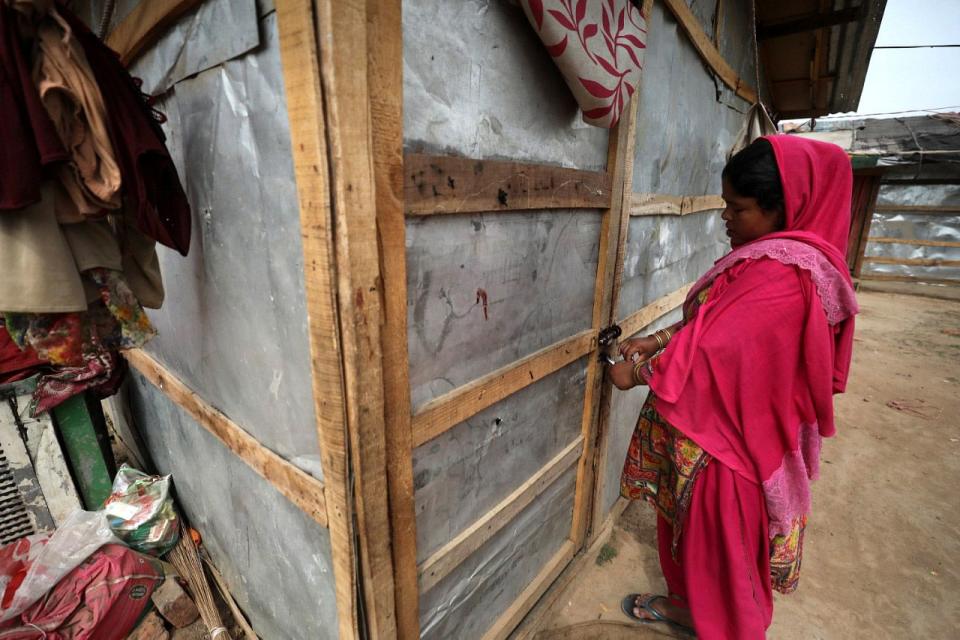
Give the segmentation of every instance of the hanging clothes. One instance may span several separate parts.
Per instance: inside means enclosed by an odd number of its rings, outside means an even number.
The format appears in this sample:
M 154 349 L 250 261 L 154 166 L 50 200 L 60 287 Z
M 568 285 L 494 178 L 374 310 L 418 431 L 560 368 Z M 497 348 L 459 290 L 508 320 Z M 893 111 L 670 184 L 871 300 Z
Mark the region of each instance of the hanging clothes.
M 90 65 L 104 100 L 108 117 L 108 129 L 119 166 L 125 195 L 136 217 L 138 228 L 151 238 L 186 255 L 189 248 L 191 229 L 190 206 L 177 174 L 176 168 L 164 143 L 165 136 L 134 80 L 122 65 L 116 53 L 111 50 L 59 2 L 57 8 L 79 43 Z
M 69 161 L 59 165 L 57 174 L 69 197 L 68 208 L 62 209 L 58 206 L 58 219 L 62 222 L 80 222 L 87 216 L 99 216 L 106 210 L 115 210 L 121 207 L 121 175 L 114 154 L 106 124 L 106 112 L 101 93 L 85 56 L 66 24 L 54 10 L 35 27 L 39 50 L 35 60 L 33 76 L 41 100 L 71 156 Z
M 69 155 L 36 91 L 27 54 L 30 45 L 24 43 L 18 25 L 20 14 L 8 6 L 6 2 L 0 0 L 0 141 L 0 215 L 37 203 L 41 198 L 41 185 L 44 167 L 67 160 Z

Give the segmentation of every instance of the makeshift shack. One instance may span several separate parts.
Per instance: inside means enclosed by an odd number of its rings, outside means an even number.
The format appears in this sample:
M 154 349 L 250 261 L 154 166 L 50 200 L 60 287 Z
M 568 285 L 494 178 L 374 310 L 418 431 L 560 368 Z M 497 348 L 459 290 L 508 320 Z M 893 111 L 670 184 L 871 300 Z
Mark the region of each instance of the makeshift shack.
M 544 607 L 606 536 L 625 505 L 619 498 L 619 469 L 644 393 L 611 394 L 599 356 L 616 345 L 598 335 L 616 323 L 625 337 L 673 321 L 690 283 L 727 249 L 719 216 L 720 171 L 760 94 L 774 115 L 811 116 L 855 109 L 884 4 L 877 0 L 710 1 L 544 0 L 385 1 L 333 0 L 96 0 L 72 3 L 88 24 L 99 25 L 166 117 L 167 142 L 193 210 L 193 244 L 187 256 L 160 251 L 167 301 L 152 317 L 160 335 L 127 357 L 134 370 L 125 394 L 111 409 L 120 430 L 140 433 L 143 449 L 160 471 L 173 474 L 179 502 L 262 638 L 529 638 Z M 633 59 L 634 88 L 564 80 L 563 55 L 591 39 Z M 571 26 L 562 46 L 543 30 L 550 19 Z M 583 86 L 611 103 L 580 111 Z M 585 118 L 619 120 L 611 129 L 585 124 Z
M 802 125 L 797 134 L 837 143 L 849 153 L 855 171 L 855 197 L 848 258 L 852 273 L 864 283 L 920 283 L 939 286 L 960 285 L 960 116 L 955 113 L 936 113 L 928 115 L 878 118 L 831 118 Z

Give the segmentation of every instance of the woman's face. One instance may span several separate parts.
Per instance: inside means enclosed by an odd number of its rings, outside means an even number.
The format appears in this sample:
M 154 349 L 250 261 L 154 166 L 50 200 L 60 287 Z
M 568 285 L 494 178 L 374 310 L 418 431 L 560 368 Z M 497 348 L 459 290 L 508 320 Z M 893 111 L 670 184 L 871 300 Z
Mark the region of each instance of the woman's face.
M 726 204 L 722 217 L 726 224 L 727 235 L 730 239 L 731 247 L 737 247 L 780 229 L 782 216 L 779 211 L 762 209 L 755 198 L 742 196 L 734 190 L 727 180 L 723 179 L 722 196 Z

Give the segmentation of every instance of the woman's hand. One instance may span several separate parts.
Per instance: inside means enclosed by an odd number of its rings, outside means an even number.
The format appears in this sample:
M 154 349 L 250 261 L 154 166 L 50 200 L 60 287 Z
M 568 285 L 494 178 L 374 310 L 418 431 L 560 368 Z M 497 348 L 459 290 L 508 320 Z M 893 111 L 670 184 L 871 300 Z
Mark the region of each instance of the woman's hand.
M 619 390 L 628 390 L 637 385 L 638 383 L 634 376 L 634 370 L 635 364 L 628 360 L 624 360 L 608 367 L 608 375 L 611 381 Z
M 660 349 L 660 343 L 652 336 L 648 336 L 641 338 L 635 338 L 627 340 L 621 343 L 619 349 L 621 354 L 627 362 L 633 365 L 644 362 L 654 355 Z

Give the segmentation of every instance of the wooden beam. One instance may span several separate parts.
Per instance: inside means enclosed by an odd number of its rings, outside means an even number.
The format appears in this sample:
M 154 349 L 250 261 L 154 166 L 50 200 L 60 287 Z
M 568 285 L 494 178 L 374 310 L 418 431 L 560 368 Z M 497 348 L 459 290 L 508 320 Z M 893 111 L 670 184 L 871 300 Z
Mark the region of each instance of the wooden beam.
M 140 2 L 110 33 L 106 39 L 106 44 L 118 54 L 123 65 L 127 66 L 156 42 L 182 16 L 200 4 L 204 0 L 151 0 Z
M 610 178 L 606 173 L 577 170 L 547 165 L 502 161 L 472 159 L 460 157 L 407 154 L 404 159 L 404 196 L 407 215 L 417 216 L 456 213 L 510 211 L 559 208 L 585 208 L 602 209 L 610 206 L 611 196 Z
M 576 440 L 566 447 L 542 468 L 493 508 L 425 560 L 419 567 L 420 587 L 423 592 L 430 590 L 506 525 L 578 461 L 583 450 L 583 438 L 579 435 Z
M 588 547 L 578 554 L 575 558 L 554 582 L 548 591 L 544 594 L 514 631 L 511 640 L 534 640 L 544 623 L 548 614 L 553 613 L 553 608 L 559 597 L 563 595 L 568 585 L 586 569 L 589 564 L 595 561 L 603 546 L 609 541 L 616 523 L 629 505 L 629 501 L 621 497 L 617 502 L 602 526 L 598 528 Z
M 353 492 L 358 533 L 356 541 L 363 601 L 363 617 L 369 637 L 387 639 L 397 636 L 387 480 L 382 341 L 381 330 L 384 320 L 382 283 L 377 225 L 377 206 L 371 99 L 377 88 L 370 86 L 367 70 L 369 50 L 379 44 L 368 37 L 367 0 L 315 0 L 324 114 L 328 125 L 326 138 L 330 168 L 330 186 L 334 207 L 336 271 L 346 413 Z M 397 126 L 398 113 L 389 112 L 390 126 Z
M 595 284 L 592 326 L 595 334 L 611 323 L 614 316 L 618 271 L 622 274 L 623 255 L 629 220 L 627 208 L 632 189 L 633 164 L 635 147 L 637 114 L 639 100 L 636 96 L 629 104 L 625 115 L 611 132 L 608 147 L 607 165 L 614 187 L 614 200 L 603 216 Z M 594 489 L 597 484 L 596 452 L 604 427 L 600 421 L 600 405 L 606 370 L 597 357 L 591 357 L 588 364 L 581 429 L 585 443 L 584 453 L 579 463 L 570 538 L 578 550 L 582 547 L 592 524 Z
M 930 214 L 945 214 L 947 215 L 960 214 L 960 206 L 930 205 L 877 205 L 873 210 L 877 212 L 913 213 Z
M 856 241 L 857 245 L 856 256 L 852 271 L 852 276 L 856 278 L 860 276 L 873 218 L 874 217 L 872 212 L 876 210 L 876 204 L 881 186 L 879 178 L 873 178 L 870 190 L 864 206 L 864 215 L 861 223 L 860 234 Z
M 880 281 L 911 282 L 921 284 L 934 284 L 941 285 L 960 286 L 960 279 L 931 278 L 894 275 L 880 274 L 864 274 L 858 279 L 865 281 L 873 280 Z
M 123 352 L 129 364 L 138 371 L 152 384 L 186 412 L 199 424 L 301 510 L 322 526 L 327 527 L 327 508 L 325 500 L 324 484 L 266 447 L 246 431 L 204 400 L 158 361 L 140 348 Z
M 936 258 L 901 258 L 873 256 L 864 257 L 864 263 L 876 264 L 897 265 L 914 266 L 955 267 L 960 266 L 960 260 L 952 260 Z
M 444 394 L 425 404 L 413 417 L 413 443 L 415 447 L 422 445 L 486 408 L 549 375 L 589 353 L 595 347 L 596 333 L 589 329 L 552 345 Z
M 799 18 L 795 18 L 782 22 L 757 26 L 757 39 L 762 41 L 785 36 L 817 30 L 857 21 L 863 17 L 863 5 L 834 11 L 812 13 Z
M 300 216 L 311 361 L 312 391 L 326 492 L 339 631 L 341 638 L 355 638 L 359 632 L 356 593 L 353 510 L 348 481 L 348 457 L 341 366 L 341 349 L 336 302 L 332 215 L 328 180 L 329 172 L 319 54 L 315 29 L 316 17 L 311 0 L 276 0 L 279 40 Z
M 575 554 L 575 544 L 571 541 L 567 540 L 525 589 L 521 593 L 517 600 L 507 609 L 487 632 L 482 636 L 482 640 L 505 640 L 556 579 L 573 558 Z
M 623 340 L 634 335 L 655 321 L 683 304 L 694 283 L 689 283 L 681 288 L 654 301 L 626 317 L 618 323 L 622 330 Z
M 960 248 L 960 241 L 949 241 L 927 240 L 911 238 L 870 237 L 867 242 L 874 243 L 899 244 L 903 244 L 921 246 Z
M 758 98 L 756 89 L 750 86 L 740 77 L 723 57 L 707 35 L 685 0 L 664 0 L 665 5 L 669 8 L 683 31 L 709 68 L 729 87 L 739 96 L 751 104 L 757 103 Z
M 629 205 L 629 216 L 644 216 L 665 215 L 680 216 L 707 211 L 720 210 L 724 209 L 726 205 L 721 196 L 714 195 L 679 196 L 651 193 L 634 193 L 630 196 Z
M 407 290 L 405 228 L 403 203 L 402 32 L 400 0 L 367 0 L 369 42 L 377 44 L 368 48 L 368 85 L 378 88 L 371 95 L 377 218 L 382 269 L 384 306 L 384 323 L 381 334 L 383 359 L 384 415 L 386 426 L 386 459 L 395 593 L 396 627 L 398 640 L 414 640 L 420 637 L 415 498 L 413 475 L 411 410 L 406 299 Z

